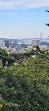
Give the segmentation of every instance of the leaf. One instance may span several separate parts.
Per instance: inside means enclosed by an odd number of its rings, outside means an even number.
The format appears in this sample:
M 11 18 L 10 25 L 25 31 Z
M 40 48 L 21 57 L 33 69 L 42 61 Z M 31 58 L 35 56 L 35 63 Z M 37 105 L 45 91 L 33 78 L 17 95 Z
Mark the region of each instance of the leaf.
M 49 24 L 45 24 L 48 26 L 49 26 Z

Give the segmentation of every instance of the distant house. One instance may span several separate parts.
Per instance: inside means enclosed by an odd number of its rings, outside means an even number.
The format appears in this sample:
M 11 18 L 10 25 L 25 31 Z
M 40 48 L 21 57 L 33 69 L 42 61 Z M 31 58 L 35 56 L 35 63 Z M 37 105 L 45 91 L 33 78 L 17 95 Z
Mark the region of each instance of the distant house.
M 40 50 L 47 50 L 48 48 L 48 46 L 46 45 L 41 45 L 43 46 L 39 46 Z

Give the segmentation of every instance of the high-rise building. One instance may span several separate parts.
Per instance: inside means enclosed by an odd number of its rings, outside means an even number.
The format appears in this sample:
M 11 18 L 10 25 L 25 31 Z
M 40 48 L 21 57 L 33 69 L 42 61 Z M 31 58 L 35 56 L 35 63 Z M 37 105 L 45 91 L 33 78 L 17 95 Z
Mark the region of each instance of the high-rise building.
M 40 44 L 40 40 L 36 39 L 33 39 L 32 42 L 32 47 L 35 46 L 39 46 Z

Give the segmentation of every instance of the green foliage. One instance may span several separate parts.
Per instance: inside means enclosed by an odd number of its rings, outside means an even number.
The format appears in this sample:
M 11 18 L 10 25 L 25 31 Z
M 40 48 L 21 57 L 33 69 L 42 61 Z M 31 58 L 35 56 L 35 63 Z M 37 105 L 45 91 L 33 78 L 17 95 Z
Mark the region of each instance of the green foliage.
M 18 54 L 14 53 L 12 53 L 9 55 L 15 58 L 15 60 L 23 61 L 24 58 L 27 58 L 31 56 L 32 55 L 34 55 L 34 50 L 32 49 L 33 50 L 23 53 L 16 53 Z
M 17 111 L 49 111 L 49 60 L 44 58 L 36 58 L 36 59 L 31 57 L 30 56 L 24 65 L 22 64 L 18 66 L 8 66 L 10 67 L 5 66 L 4 68 L 0 68 L 0 103 L 1 111 L 14 111 L 12 110 Z
M 0 58 L 2 58 L 4 56 L 8 56 L 7 52 L 4 50 L 0 49 Z
M 49 24 L 45 24 L 48 26 L 49 26 Z
M 7 59 L 8 63 L 8 66 L 15 62 L 15 59 L 10 56 L 9 55 Z
M 3 68 L 6 64 L 6 61 L 8 61 L 8 65 L 11 65 L 14 61 L 15 63 L 15 59 L 8 55 L 6 51 L 1 49 L 0 50 L 0 59 L 2 60 Z
M 13 53 L 9 55 L 7 53 L 5 50 L 1 50 L 0 48 L 0 59 L 1 59 L 0 61 L 2 60 L 2 62 L 0 62 L 0 64 L 1 65 L 6 66 L 4 67 L 0 67 L 0 107 L 1 111 L 14 111 L 12 110 L 17 111 L 49 111 L 49 53 L 44 52 L 46 51 L 41 51 L 38 46 L 36 49 L 36 51 L 32 50 L 26 53 L 22 53 L 14 54 Z M 19 66 L 12 66 L 12 63 L 15 62 L 15 58 L 16 60 L 24 59 L 25 58 L 26 60 L 24 64 L 19 64 Z M 39 57 L 35 58 L 29 57 L 33 54 L 35 54 Z M 5 64 L 7 60 L 8 62 L 8 68 Z M 14 58 L 12 58 L 13 56 Z

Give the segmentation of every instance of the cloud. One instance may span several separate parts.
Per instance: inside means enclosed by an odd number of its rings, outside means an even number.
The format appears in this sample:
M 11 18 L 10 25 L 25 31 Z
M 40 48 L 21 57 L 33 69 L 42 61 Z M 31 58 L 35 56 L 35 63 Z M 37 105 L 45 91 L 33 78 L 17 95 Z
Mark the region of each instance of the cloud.
M 49 6 L 49 0 L 0 0 L 0 9 L 18 9 L 29 8 L 33 8 L 40 7 Z

